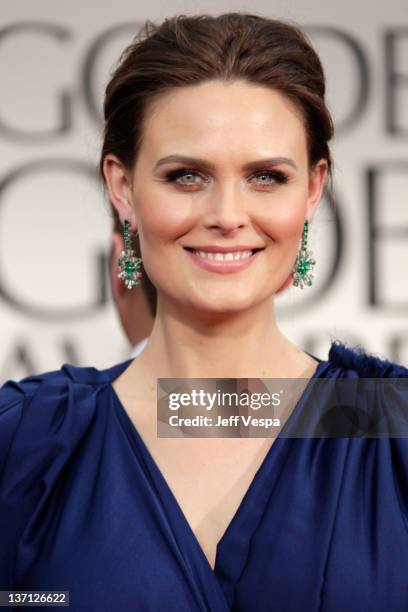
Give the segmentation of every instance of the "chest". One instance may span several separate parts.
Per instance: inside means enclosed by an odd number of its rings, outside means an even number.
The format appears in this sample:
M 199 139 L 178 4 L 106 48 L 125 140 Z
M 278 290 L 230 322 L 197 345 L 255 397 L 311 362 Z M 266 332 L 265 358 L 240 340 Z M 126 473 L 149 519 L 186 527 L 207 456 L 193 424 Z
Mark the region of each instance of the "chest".
M 214 569 L 218 543 L 234 517 L 255 475 L 275 440 L 271 438 L 157 438 L 156 423 L 140 417 L 141 411 L 138 416 L 131 413 L 131 418 L 158 469 L 165 480 L 183 514 L 189 528 L 191 529 L 210 565 Z

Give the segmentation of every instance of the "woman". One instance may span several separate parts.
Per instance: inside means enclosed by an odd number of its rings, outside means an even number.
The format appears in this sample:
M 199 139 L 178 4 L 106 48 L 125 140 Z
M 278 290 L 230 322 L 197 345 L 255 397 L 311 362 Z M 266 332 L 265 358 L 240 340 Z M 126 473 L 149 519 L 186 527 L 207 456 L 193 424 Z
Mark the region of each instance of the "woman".
M 372 439 L 297 437 L 172 439 L 156 437 L 156 378 L 307 378 L 306 389 L 292 408 L 291 424 L 302 412 L 313 379 L 407 378 L 408 369 L 333 340 L 327 361 L 305 353 L 280 331 L 275 318 L 273 296 L 293 283 L 302 288 L 312 281 L 313 258 L 307 249 L 307 223 L 312 221 L 332 166 L 328 144 L 334 128 L 325 101 L 325 80 L 319 58 L 301 31 L 292 25 L 250 14 L 231 13 L 219 16 L 174 17 L 155 27 L 148 21 L 144 33 L 123 55 L 106 89 L 104 141 L 99 165 L 111 202 L 121 219 L 126 240 L 138 232 L 144 268 L 158 291 L 157 317 L 147 346 L 138 357 L 102 370 L 65 364 L 59 370 L 8 382 L 1 388 L 1 589 L 67 590 L 72 610 L 180 610 L 315 611 L 408 610 L 408 539 L 407 520 L 408 448 L 406 438 Z M 141 263 L 124 256 L 119 263 L 121 278 L 135 291 Z M 381 406 L 392 414 L 406 397 L 395 391 Z M 242 250 L 244 259 L 232 259 Z

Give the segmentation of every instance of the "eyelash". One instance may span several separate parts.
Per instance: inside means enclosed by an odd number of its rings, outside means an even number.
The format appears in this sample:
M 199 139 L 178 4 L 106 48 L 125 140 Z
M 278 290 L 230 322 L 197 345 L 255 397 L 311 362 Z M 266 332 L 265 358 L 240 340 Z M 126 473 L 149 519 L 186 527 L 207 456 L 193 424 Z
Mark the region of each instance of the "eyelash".
M 194 169 L 183 168 L 168 172 L 165 178 L 166 182 L 175 182 L 179 178 L 188 174 L 200 176 L 202 175 Z M 276 183 L 280 184 L 284 184 L 288 182 L 289 178 L 287 175 L 280 171 L 261 171 L 257 172 L 254 176 L 270 175 L 274 178 Z M 268 184 L 264 183 L 266 186 L 273 185 L 273 183 Z M 188 183 L 185 185 L 194 185 L 194 183 Z M 184 185 L 180 183 L 182 186 Z

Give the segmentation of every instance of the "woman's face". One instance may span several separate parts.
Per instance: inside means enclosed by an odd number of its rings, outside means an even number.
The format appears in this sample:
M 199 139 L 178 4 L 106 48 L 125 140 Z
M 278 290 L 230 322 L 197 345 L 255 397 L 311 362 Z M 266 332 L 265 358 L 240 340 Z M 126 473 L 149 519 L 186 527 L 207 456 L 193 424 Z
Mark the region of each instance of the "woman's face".
M 239 312 L 267 299 L 291 282 L 291 272 L 298 249 L 305 219 L 311 220 L 321 195 L 327 171 L 327 162 L 322 159 L 314 174 L 309 176 L 305 133 L 301 118 L 291 101 L 274 90 L 240 81 L 227 84 L 219 81 L 213 81 L 177 90 L 163 96 L 155 103 L 146 119 L 142 143 L 131 180 L 131 191 L 127 191 L 129 208 L 122 207 L 120 199 L 116 198 L 121 219 L 131 216 L 133 230 L 138 229 L 144 267 L 161 296 L 202 313 Z M 221 261 L 205 262 L 185 248 L 220 247 L 236 247 L 263 248 L 247 260 L 233 263 L 236 267 L 233 272 L 227 270 Z M 176 156 L 185 156 L 189 161 L 177 160 Z

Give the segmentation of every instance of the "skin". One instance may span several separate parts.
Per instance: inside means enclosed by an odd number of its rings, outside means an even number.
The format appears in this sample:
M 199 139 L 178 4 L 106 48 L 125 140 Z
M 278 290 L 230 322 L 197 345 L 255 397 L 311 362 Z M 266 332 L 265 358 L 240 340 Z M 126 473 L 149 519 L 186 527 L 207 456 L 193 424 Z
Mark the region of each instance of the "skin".
M 306 136 L 300 113 L 290 100 L 279 92 L 243 81 L 228 83 L 211 81 L 196 86 L 174 90 L 157 100 L 146 118 L 142 145 L 134 167 L 129 173 L 113 154 L 104 159 L 104 172 L 111 200 L 122 221 L 130 218 L 132 231 L 139 231 L 144 268 L 158 290 L 158 308 L 148 345 L 121 376 L 122 387 L 135 399 L 155 398 L 157 377 L 298 377 L 313 360 L 281 332 L 276 322 L 273 296 L 292 284 L 291 272 L 300 243 L 304 220 L 312 221 L 322 194 L 327 173 L 327 161 L 323 158 L 311 170 L 308 166 Z M 248 268 L 237 273 L 223 275 L 203 270 L 194 263 L 182 247 L 202 244 L 251 245 L 267 247 Z M 153 170 L 155 163 L 162 157 L 176 153 L 206 159 L 214 165 L 214 171 L 194 166 L 195 175 L 188 174 L 172 183 L 163 180 L 169 171 L 192 166 L 174 162 Z M 293 160 L 297 169 L 283 163 L 275 167 L 261 167 L 253 171 L 243 171 L 243 165 L 251 161 L 283 155 Z M 278 183 L 268 172 L 277 170 L 285 173 L 289 179 L 286 184 Z

